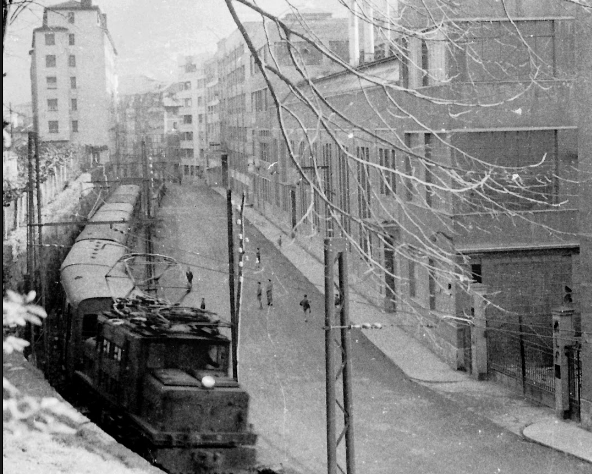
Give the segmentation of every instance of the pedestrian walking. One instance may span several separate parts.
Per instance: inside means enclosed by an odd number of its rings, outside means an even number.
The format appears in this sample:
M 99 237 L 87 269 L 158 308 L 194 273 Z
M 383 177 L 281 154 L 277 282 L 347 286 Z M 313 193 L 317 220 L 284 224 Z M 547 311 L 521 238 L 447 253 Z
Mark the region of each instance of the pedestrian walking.
M 308 321 L 307 317 L 311 314 L 311 306 L 306 294 L 305 294 L 303 299 L 302 299 L 299 304 L 303 309 L 306 323 Z
M 266 289 L 267 302 L 268 306 L 273 306 L 273 284 L 271 279 L 269 279 L 268 282 Z
M 259 303 L 259 308 L 262 309 L 263 309 L 262 300 L 262 289 L 261 282 L 258 282 L 257 291 L 257 299 Z
M 280 233 L 277 243 L 278 243 L 278 246 L 281 250 L 282 242 L 282 237 Z
M 187 284 L 187 288 L 188 292 L 190 292 L 192 288 L 193 274 L 190 268 L 188 266 L 186 272 Z
M 334 303 L 336 307 L 339 307 L 341 304 L 341 297 L 340 293 L 335 293 L 335 301 Z
M 260 248 L 257 248 L 256 251 L 256 261 L 257 269 L 259 269 L 261 265 L 261 255 Z
M 201 302 L 200 309 L 205 310 L 206 308 L 205 299 L 206 298 L 202 297 Z

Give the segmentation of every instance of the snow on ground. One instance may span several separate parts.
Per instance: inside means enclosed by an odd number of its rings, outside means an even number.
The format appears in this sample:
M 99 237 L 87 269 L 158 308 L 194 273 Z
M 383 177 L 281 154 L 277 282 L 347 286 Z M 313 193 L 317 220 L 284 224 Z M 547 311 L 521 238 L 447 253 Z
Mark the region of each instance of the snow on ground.
M 41 433 L 30 431 L 18 436 L 3 429 L 3 474 L 162 474 L 162 472 L 134 453 L 121 445 L 91 422 L 87 420 L 78 427 L 78 432 L 74 435 L 55 435 L 50 437 Z M 3 357 L 3 375 L 11 381 L 18 389 L 34 397 L 54 397 L 63 400 L 44 378 L 40 371 L 32 367 L 19 352 Z

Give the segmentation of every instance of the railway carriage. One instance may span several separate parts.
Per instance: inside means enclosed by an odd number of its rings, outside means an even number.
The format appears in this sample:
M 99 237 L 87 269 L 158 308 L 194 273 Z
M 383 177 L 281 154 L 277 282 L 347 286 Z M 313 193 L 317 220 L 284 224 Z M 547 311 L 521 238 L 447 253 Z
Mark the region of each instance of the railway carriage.
M 126 245 L 129 235 L 130 221 L 137 212 L 140 199 L 140 187 L 135 185 L 121 186 L 111 194 L 101 208 L 90 218 L 88 222 L 97 222 L 121 220 L 123 224 L 92 224 L 85 227 L 78 237 L 60 268 L 62 286 L 65 293 L 65 301 L 64 314 L 67 326 L 67 332 L 65 336 L 67 376 L 71 380 L 74 370 L 82 365 L 82 350 L 84 339 L 95 335 L 97 316 L 103 311 L 108 311 L 111 307 L 113 299 L 127 296 L 134 291 L 133 284 L 119 260 L 128 252 Z

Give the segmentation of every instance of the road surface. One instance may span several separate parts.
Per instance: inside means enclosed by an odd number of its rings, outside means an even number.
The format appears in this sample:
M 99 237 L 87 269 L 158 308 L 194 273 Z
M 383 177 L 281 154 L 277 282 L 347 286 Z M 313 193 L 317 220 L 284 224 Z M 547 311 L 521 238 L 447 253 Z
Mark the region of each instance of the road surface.
M 275 243 L 265 240 L 255 228 L 247 223 L 245 233 L 247 239 L 240 347 L 240 382 L 251 395 L 250 421 L 259 435 L 260 454 L 262 462 L 281 463 L 301 474 L 322 474 L 326 471 L 325 378 L 324 370 L 323 297 L 280 252 Z M 354 331 L 352 342 L 356 465 L 358 474 L 432 473 L 436 474 L 517 473 L 558 474 L 590 472 L 590 465 L 545 447 L 530 443 L 425 387 L 411 381 L 372 345 Z M 158 214 L 163 220 L 157 232 L 156 251 L 175 257 L 184 267 L 191 266 L 195 276 L 191 293 L 181 289 L 163 290 L 170 299 L 183 298 L 185 304 L 199 305 L 204 296 L 207 309 L 229 318 L 226 199 L 207 187 L 170 185 Z M 306 323 L 299 303 L 305 293 L 312 304 L 312 316 Z M 270 278 L 274 282 L 273 306 L 266 306 L 265 286 Z M 259 280 L 263 286 L 263 309 L 259 309 L 255 289 Z M 261 267 L 257 268 L 254 255 L 258 246 L 261 250 Z

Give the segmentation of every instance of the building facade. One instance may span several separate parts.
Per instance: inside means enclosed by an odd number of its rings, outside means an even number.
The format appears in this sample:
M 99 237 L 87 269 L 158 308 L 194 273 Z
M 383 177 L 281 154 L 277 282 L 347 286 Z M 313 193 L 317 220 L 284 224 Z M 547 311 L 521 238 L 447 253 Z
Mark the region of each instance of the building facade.
M 282 96 L 282 105 L 290 108 L 281 127 L 262 78 L 241 89 L 224 84 L 221 134 L 228 153 L 228 183 L 234 190 L 246 192 L 258 209 L 321 253 L 323 237 L 343 235 L 349 238 L 351 274 L 358 287 L 392 314 L 392 323 L 410 327 L 455 369 L 471 370 L 470 322 L 474 305 L 465 285 L 452 275 L 461 271 L 470 282 L 484 285 L 490 300 L 487 325 L 490 375 L 514 385 L 536 400 L 553 406 L 555 352 L 552 310 L 565 303 L 574 310 L 573 336 L 568 343 L 574 359 L 587 336 L 581 331 L 590 324 L 580 316 L 581 281 L 578 228 L 579 203 L 577 98 L 573 94 L 576 70 L 575 51 L 575 8 L 559 8 L 551 2 L 510 2 L 507 15 L 496 2 L 479 2 L 480 18 L 474 19 L 475 2 L 467 2 L 459 10 L 442 13 L 442 19 L 422 14 L 403 16 L 404 27 L 419 33 L 380 47 L 385 59 L 369 62 L 372 57 L 364 53 L 364 65 L 352 72 L 340 72 L 319 77 L 309 74 L 322 100 L 316 112 L 297 96 Z M 245 93 L 245 108 L 251 112 L 251 123 L 246 126 L 246 151 L 235 147 L 234 140 L 245 143 L 241 122 L 233 123 L 230 99 Z M 582 384 L 582 419 L 590 419 L 585 379 L 579 378 L 577 364 L 572 367 L 574 394 Z M 227 40 L 224 45 L 231 73 L 236 70 L 243 50 Z M 463 178 L 482 185 L 462 192 L 456 188 Z M 312 99 L 311 86 L 303 80 L 298 89 Z M 273 41 L 268 61 L 277 61 L 279 51 Z M 441 263 L 442 252 L 456 256 L 448 263 Z M 362 52 L 363 41 L 350 37 Z M 243 120 L 240 98 L 238 120 Z
M 115 115 L 117 84 L 115 65 L 117 52 L 107 26 L 107 19 L 98 6 L 93 5 L 92 0 L 70 1 L 45 8 L 42 27 L 34 29 L 31 56 L 31 77 L 34 120 L 41 141 L 54 142 L 66 142 L 86 147 L 89 163 L 107 163 L 115 147 Z
M 178 87 L 176 83 L 168 84 L 143 76 L 124 76 L 121 80 L 121 88 L 119 97 L 116 136 L 116 150 L 111 167 L 118 178 L 142 178 L 149 170 L 145 167 L 151 164 L 154 177 L 158 179 L 179 182 L 182 174 L 180 149 L 181 135 L 178 112 L 182 104 L 176 97 Z
M 268 186 L 258 180 L 277 175 L 279 168 L 273 159 L 283 143 L 271 135 L 268 111 L 274 107 L 274 102 L 265 78 L 258 65 L 255 56 L 263 63 L 276 68 L 289 80 L 299 81 L 299 73 L 292 62 L 286 41 L 273 23 L 268 22 L 263 29 L 260 22 L 244 22 L 243 26 L 251 38 L 255 54 L 252 53 L 238 30 L 219 42 L 214 57 L 205 63 L 205 96 L 207 100 L 206 121 L 206 154 L 209 171 L 208 179 L 221 184 L 223 177 L 227 177 L 237 191 L 244 191 L 251 202 L 256 194 L 256 186 Z M 347 18 L 333 18 L 331 13 L 303 11 L 300 18 L 290 13 L 281 19 L 301 31 L 302 25 L 298 22 L 303 20 L 323 44 L 346 62 L 348 61 L 348 47 Z M 341 69 L 341 65 L 323 56 L 319 50 L 305 41 L 293 40 L 293 54 L 297 56 L 307 74 L 316 77 L 326 75 Z M 267 79 L 273 83 L 279 97 L 284 97 L 289 87 L 274 74 L 267 71 Z M 279 183 L 279 175 L 272 179 Z

